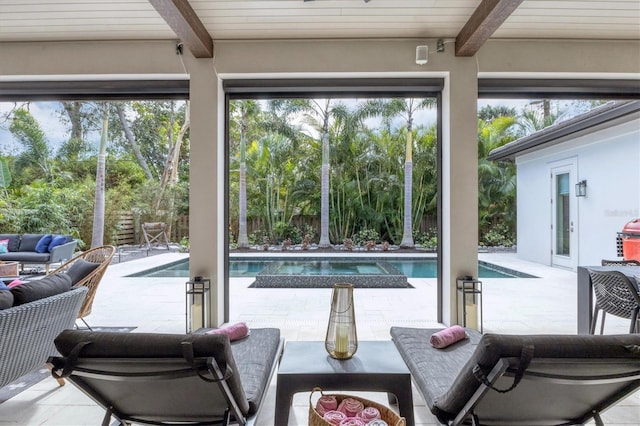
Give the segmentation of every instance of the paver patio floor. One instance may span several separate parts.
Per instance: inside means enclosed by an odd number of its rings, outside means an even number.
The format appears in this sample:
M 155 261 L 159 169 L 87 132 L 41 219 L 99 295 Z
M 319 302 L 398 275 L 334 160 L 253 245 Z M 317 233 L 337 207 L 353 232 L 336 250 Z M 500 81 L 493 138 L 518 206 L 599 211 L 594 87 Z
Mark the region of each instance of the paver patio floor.
M 576 273 L 519 260 L 513 253 L 480 254 L 479 259 L 534 275 L 541 278 L 483 278 L 484 332 L 523 334 L 547 333 L 572 334 L 576 333 Z M 126 275 L 184 258 L 186 254 L 168 253 L 111 265 L 102 281 L 90 316 L 85 319 L 93 326 L 136 326 L 135 332 L 185 333 L 185 278 L 133 278 Z M 324 340 L 329 309 L 331 289 L 250 289 L 251 278 L 233 278 L 230 288 L 230 315 L 232 322 L 244 321 L 251 327 L 278 327 L 287 340 Z M 438 327 L 436 308 L 436 279 L 412 279 L 413 289 L 355 289 L 354 295 L 359 340 L 388 340 L 390 326 Z M 54 380 L 46 379 L 0 405 L 0 425 L 95 425 L 101 422 L 104 411 L 72 385 L 59 388 Z M 606 425 L 637 425 L 640 417 L 640 391 L 606 412 L 603 417 Z M 294 399 L 289 425 L 301 426 L 307 424 L 309 393 L 300 393 Z M 275 379 L 269 389 L 266 402 L 257 424 L 261 426 L 272 426 L 275 402 Z M 437 423 L 414 388 L 415 417 L 418 425 L 433 425 Z M 607 334 L 626 332 L 629 322 L 607 317 Z M 386 395 L 362 392 L 363 397 L 386 403 Z

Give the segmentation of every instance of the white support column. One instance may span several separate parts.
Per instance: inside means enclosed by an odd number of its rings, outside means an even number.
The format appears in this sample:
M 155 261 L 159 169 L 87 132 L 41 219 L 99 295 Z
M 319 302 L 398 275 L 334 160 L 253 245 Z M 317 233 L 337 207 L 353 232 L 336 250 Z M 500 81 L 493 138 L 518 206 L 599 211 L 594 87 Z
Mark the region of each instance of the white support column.
M 449 325 L 457 323 L 456 300 L 456 278 L 467 275 L 477 276 L 478 194 L 477 163 L 477 84 L 475 58 L 457 58 L 456 67 L 452 69 L 445 81 L 443 96 L 443 154 L 442 169 L 443 182 L 442 243 L 443 271 L 442 284 L 443 308 L 442 313 L 444 324 Z
M 198 59 L 188 58 L 187 69 L 190 75 L 190 230 L 190 277 L 198 275 L 211 278 L 210 304 L 211 308 L 210 324 L 217 327 L 222 323 L 224 314 L 224 290 L 223 235 L 222 231 L 224 220 L 223 216 L 222 189 L 224 185 L 224 173 L 223 160 L 224 144 L 222 124 L 225 120 L 219 118 L 224 109 L 219 103 L 219 83 L 211 59 Z

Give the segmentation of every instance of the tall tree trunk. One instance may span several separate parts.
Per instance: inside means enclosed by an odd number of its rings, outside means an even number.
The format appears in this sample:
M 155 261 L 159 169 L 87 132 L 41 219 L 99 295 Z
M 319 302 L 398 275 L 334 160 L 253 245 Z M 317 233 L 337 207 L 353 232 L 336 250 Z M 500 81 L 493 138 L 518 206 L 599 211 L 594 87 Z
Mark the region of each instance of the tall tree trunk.
M 246 112 L 242 112 L 240 127 L 240 147 L 239 145 L 240 155 L 239 182 L 239 227 L 237 244 L 239 248 L 247 248 L 249 245 L 247 233 L 247 223 L 246 212 L 247 208 L 246 195 L 246 119 Z
M 62 102 L 64 108 L 69 118 L 71 125 L 71 131 L 70 138 L 82 140 L 83 138 L 83 130 L 81 113 L 82 103 L 83 102 L 73 101 L 71 102 Z
M 328 132 L 329 104 L 330 100 L 327 100 L 326 108 L 324 112 L 322 134 L 322 158 L 321 181 L 321 232 L 320 236 L 319 247 L 330 247 L 329 232 L 329 176 L 330 172 L 329 157 L 329 136 Z
M 170 144 L 169 151 L 161 179 L 160 184 L 160 193 L 156 202 L 155 209 L 159 210 L 162 199 L 166 190 L 174 187 L 178 181 L 178 170 L 181 147 L 185 135 L 190 126 L 189 105 L 187 101 L 185 115 L 185 120 L 178 133 L 175 143 Z M 173 204 L 173 200 L 169 200 L 170 204 Z M 170 140 L 171 143 L 171 136 L 169 136 Z
M 404 190 L 403 235 L 400 246 L 404 248 L 410 248 L 414 247 L 414 242 L 412 234 L 412 124 L 410 119 L 407 128 L 406 157 L 404 171 Z
M 139 164 L 143 170 L 147 179 L 149 180 L 154 179 L 146 160 L 142 155 L 138 145 L 126 119 L 123 108 L 121 103 L 117 103 L 116 108 L 118 115 L 126 137 L 128 141 Z
M 91 248 L 104 245 L 103 241 L 104 231 L 105 199 L 105 180 L 106 158 L 106 151 L 108 128 L 108 104 L 105 104 L 101 136 L 100 149 L 98 156 L 96 175 L 96 184 L 95 193 L 94 210 Z

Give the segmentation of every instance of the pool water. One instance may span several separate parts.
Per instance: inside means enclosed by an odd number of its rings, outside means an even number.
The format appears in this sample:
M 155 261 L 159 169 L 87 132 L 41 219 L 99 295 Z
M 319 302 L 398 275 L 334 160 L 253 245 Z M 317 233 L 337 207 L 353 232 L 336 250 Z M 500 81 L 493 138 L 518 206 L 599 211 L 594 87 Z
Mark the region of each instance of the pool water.
M 370 258 L 367 263 L 355 259 L 347 265 L 343 260 L 338 266 L 337 261 L 330 266 L 331 262 L 314 259 L 307 260 L 284 261 L 280 271 L 283 275 L 294 274 L 325 275 L 335 274 L 339 275 L 376 274 L 378 269 Z M 437 263 L 435 258 L 427 259 L 405 259 L 385 260 L 409 278 L 435 278 L 437 274 Z M 254 277 L 273 262 L 282 260 L 275 259 L 267 261 L 263 260 L 250 259 L 246 260 L 231 260 L 229 267 L 229 277 Z M 180 261 L 130 275 L 140 277 L 189 277 L 189 263 L 188 258 Z M 481 261 L 478 267 L 479 278 L 535 278 L 534 276 Z M 314 269 L 312 264 L 316 264 Z

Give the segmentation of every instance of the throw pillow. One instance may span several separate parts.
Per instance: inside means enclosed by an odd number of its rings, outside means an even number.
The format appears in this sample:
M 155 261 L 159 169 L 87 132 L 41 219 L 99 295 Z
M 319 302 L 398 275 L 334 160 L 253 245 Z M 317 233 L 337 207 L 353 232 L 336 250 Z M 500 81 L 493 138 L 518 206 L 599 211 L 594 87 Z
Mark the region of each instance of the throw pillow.
M 43 236 L 43 234 L 24 234 L 21 239 L 18 251 L 29 251 L 34 252 L 36 251 L 36 247 L 38 243 Z
M 50 234 L 45 234 L 47 235 L 43 235 L 36 245 L 35 250 L 38 253 L 46 253 L 50 244 L 52 240 L 52 235 Z
M 0 290 L 0 310 L 7 309 L 13 306 L 14 297 L 11 291 L 5 290 Z
M 0 281 L 0 290 L 7 290 L 10 288 L 2 281 Z
M 5 240 L 0 240 L 0 254 L 9 252 L 9 240 L 7 239 L 3 239 Z
M 83 259 L 77 259 L 69 268 L 66 273 L 71 279 L 72 286 L 76 284 L 84 278 L 90 273 L 97 268 L 101 264 L 86 261 Z
M 57 236 L 53 236 L 51 241 L 48 247 L 48 252 L 52 252 L 50 251 L 55 247 L 66 243 L 68 239 L 64 236 L 60 235 L 55 235 Z
M 71 278 L 65 274 L 50 274 L 41 279 L 24 283 L 11 289 L 10 292 L 13 294 L 14 300 L 13 306 L 16 306 L 65 292 L 70 290 L 71 286 Z
M 16 279 L 12 281 L 7 285 L 8 290 L 19 285 L 23 284 L 24 282 L 18 279 Z
M 9 252 L 13 252 L 18 251 L 20 242 L 20 235 L 18 234 L 0 234 L 0 240 L 4 240 L 7 239 L 9 240 L 8 245 L 7 247 Z

